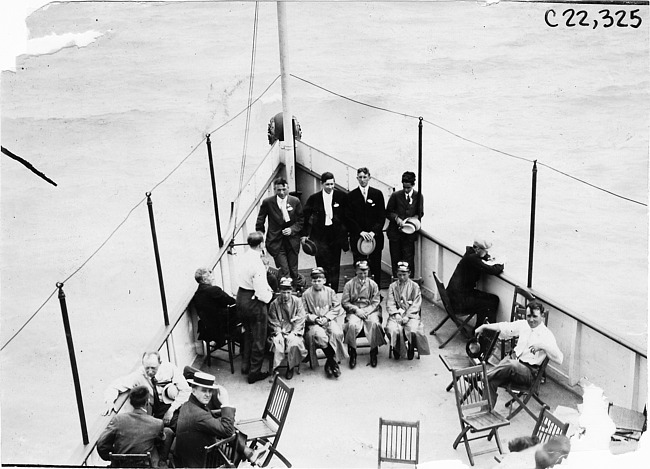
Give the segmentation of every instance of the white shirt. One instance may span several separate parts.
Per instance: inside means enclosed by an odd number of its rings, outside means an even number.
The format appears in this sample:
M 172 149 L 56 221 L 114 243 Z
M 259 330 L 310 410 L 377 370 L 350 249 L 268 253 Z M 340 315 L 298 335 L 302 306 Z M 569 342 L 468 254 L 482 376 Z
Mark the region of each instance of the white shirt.
M 543 323 L 532 330 L 526 320 L 519 320 L 512 322 L 504 322 L 498 323 L 500 334 L 506 338 L 519 337 L 514 353 L 518 359 L 532 365 L 539 365 L 544 361 L 548 352 L 549 358 L 561 364 L 563 360 L 563 354 L 558 347 L 554 335 Z M 537 349 L 541 346 L 544 350 L 537 350 L 533 355 L 530 350 L 531 346 Z
M 278 206 L 282 212 L 284 219 L 285 223 L 286 222 L 290 221 L 290 215 L 288 214 L 287 205 L 287 199 L 286 197 L 283 199 L 277 196 L 276 195 L 276 199 Z
M 265 303 L 269 303 L 273 297 L 273 293 L 267 281 L 266 272 L 267 270 L 261 258 L 261 251 L 250 248 L 241 256 L 240 262 L 238 262 L 238 286 L 247 290 L 253 290 L 257 299 Z
M 324 189 L 322 193 L 325 212 L 326 215 L 325 220 L 325 226 L 329 226 L 332 225 L 333 213 L 332 202 L 333 204 L 333 191 L 328 194 Z
M 367 196 L 368 186 L 365 187 L 359 186 L 359 188 L 363 196 L 365 202 L 366 199 L 367 201 Z

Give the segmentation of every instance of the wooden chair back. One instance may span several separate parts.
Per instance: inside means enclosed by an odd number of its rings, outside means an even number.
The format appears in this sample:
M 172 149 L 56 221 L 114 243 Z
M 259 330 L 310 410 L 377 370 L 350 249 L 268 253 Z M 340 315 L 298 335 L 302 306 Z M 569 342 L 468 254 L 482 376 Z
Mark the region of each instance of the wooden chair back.
M 493 407 L 488 389 L 486 367 L 484 362 L 478 365 L 458 370 L 452 370 L 454 388 L 457 408 L 459 415 L 462 421 L 466 416 L 476 413 L 491 411 Z
M 294 392 L 294 388 L 289 387 L 286 382 L 276 375 L 270 392 L 267 401 L 262 418 L 273 421 L 277 425 L 277 429 L 275 438 L 278 440 L 284 426 Z
M 417 465 L 419 461 L 419 433 L 420 421 L 413 422 L 386 420 L 380 417 L 379 424 L 378 469 L 380 469 L 382 462 L 390 462 Z
M 111 462 L 110 467 L 132 468 L 149 467 L 153 467 L 150 451 L 143 454 L 120 454 L 109 452 L 109 458 Z
M 627 440 L 632 439 L 638 441 L 647 428 L 647 406 L 644 407 L 644 411 L 642 412 L 615 405 L 610 402 L 608 408 L 608 413 L 612 420 L 616 426 L 616 430 L 615 435 Z
M 558 435 L 566 436 L 569 427 L 569 423 L 564 423 L 552 414 L 548 406 L 544 406 L 540 414 L 533 431 L 532 436 L 538 438 L 540 443 L 545 443 L 552 437 Z
M 232 468 L 236 467 L 235 460 L 237 453 L 237 444 L 238 434 L 237 432 L 225 439 L 220 440 L 211 445 L 204 447 L 204 468 Z
M 446 311 L 449 315 L 455 316 L 456 314 L 453 309 L 451 305 L 451 300 L 450 302 L 449 296 L 443 283 L 437 276 L 436 272 L 433 272 L 434 279 L 444 307 Z

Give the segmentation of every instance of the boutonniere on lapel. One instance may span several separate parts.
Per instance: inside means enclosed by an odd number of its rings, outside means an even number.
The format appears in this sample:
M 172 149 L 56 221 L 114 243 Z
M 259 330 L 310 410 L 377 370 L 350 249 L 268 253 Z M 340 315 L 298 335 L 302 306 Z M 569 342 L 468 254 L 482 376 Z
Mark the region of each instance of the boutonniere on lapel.
M 333 207 L 336 208 L 340 207 L 339 206 L 339 203 L 335 203 L 337 202 L 333 203 Z
M 292 211 L 293 209 L 293 207 L 291 205 L 287 204 L 287 211 Z
M 368 198 L 366 202 L 372 206 L 374 206 L 375 205 L 373 201 L 373 200 Z

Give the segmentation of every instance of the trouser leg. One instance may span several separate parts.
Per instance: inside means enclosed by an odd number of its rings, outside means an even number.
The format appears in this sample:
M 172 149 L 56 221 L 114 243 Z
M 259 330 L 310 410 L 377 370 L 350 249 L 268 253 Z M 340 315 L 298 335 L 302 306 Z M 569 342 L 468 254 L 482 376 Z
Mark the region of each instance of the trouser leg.
M 252 345 L 251 349 L 250 368 L 251 373 L 261 372 L 264 356 L 266 342 L 268 315 L 266 305 L 251 322 Z
M 498 387 L 506 385 L 511 382 L 517 384 L 527 385 L 531 383 L 533 378 L 531 370 L 528 367 L 517 360 L 508 358 L 504 358 L 492 369 L 487 373 L 488 385 L 493 405 L 496 405 L 497 397 L 497 391 Z

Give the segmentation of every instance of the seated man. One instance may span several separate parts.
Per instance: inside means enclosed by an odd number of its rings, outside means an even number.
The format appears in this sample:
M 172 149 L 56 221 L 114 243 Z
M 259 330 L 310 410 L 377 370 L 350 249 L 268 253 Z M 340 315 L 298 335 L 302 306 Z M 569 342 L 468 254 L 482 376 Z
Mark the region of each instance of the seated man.
M 305 325 L 305 314 L 301 300 L 292 295 L 292 279 L 284 276 L 280 281 L 280 294 L 271 304 L 269 310 L 269 325 L 272 344 L 271 348 L 274 354 L 273 361 L 273 367 L 274 371 L 279 367 L 286 353 L 287 357 L 287 370 L 285 375 L 286 379 L 292 379 L 295 367 L 299 365 L 303 358 L 307 356 L 307 350 L 305 346 L 303 336 Z
M 220 287 L 213 284 L 214 278 L 211 270 L 204 268 L 198 268 L 195 273 L 195 279 L 199 285 L 193 297 L 192 301 L 197 311 L 199 318 L 199 339 L 214 341 L 219 345 L 224 343 L 227 331 L 224 326 L 229 323 L 233 327 L 237 322 L 237 318 L 233 316 L 229 322 L 227 315 L 236 309 L 227 307 L 235 304 L 235 299 L 223 291 Z
M 337 378 L 341 375 L 338 363 L 346 354 L 343 342 L 343 331 L 336 319 L 343 313 L 340 303 L 333 289 L 325 285 L 326 278 L 324 269 L 316 266 L 311 273 L 311 287 L 304 292 L 302 298 L 304 308 L 306 312 L 306 327 L 305 340 L 312 368 L 319 367 L 316 352 L 318 348 L 322 349 L 327 359 L 325 366 L 325 372 L 328 377 L 333 376 Z
M 496 405 L 497 397 L 497 388 L 512 383 L 526 386 L 531 384 L 535 377 L 540 365 L 547 356 L 552 360 L 560 364 L 563 360 L 563 355 L 557 345 L 554 335 L 544 324 L 544 318 L 546 313 L 542 304 L 537 301 L 533 301 L 527 305 L 526 319 L 509 322 L 502 322 L 494 324 L 484 324 L 478 327 L 475 332 L 478 336 L 485 330 L 498 331 L 503 338 L 519 337 L 518 342 L 513 351 L 515 358 L 506 357 L 495 367 L 488 372 L 487 377 L 493 405 Z
M 488 251 L 492 244 L 486 240 L 476 239 L 472 246 L 467 246 L 465 253 L 459 262 L 449 282 L 447 289 L 452 308 L 456 314 L 477 314 L 476 326 L 484 323 L 486 319 L 492 323 L 496 322 L 499 302 L 499 297 L 493 294 L 477 290 L 476 285 L 482 274 L 497 275 L 504 271 L 503 263 L 491 265 L 486 262 L 490 259 Z
M 181 372 L 170 362 L 162 362 L 160 355 L 156 350 L 143 353 L 142 360 L 142 367 L 131 374 L 118 378 L 109 385 L 104 394 L 104 398 L 106 405 L 103 415 L 107 415 L 114 410 L 114 405 L 120 393 L 128 391 L 137 386 L 145 386 L 150 390 L 151 396 L 149 400 L 148 412 L 168 425 L 175 410 L 179 408 L 189 398 L 190 389 Z
M 172 425 L 176 433 L 176 445 L 174 451 L 174 463 L 176 467 L 203 467 L 204 459 L 204 447 L 212 444 L 221 439 L 227 438 L 235 433 L 234 421 L 236 409 L 230 404 L 229 395 L 225 388 L 215 384 L 215 377 L 209 374 L 198 371 L 188 381 L 192 388 L 191 394 L 188 401 L 182 405 L 174 417 Z M 245 436 L 239 435 L 240 440 L 241 455 L 254 464 L 262 455 L 245 446 Z M 212 401 L 213 391 L 216 391 L 218 401 L 220 405 L 220 413 L 209 409 L 208 404 Z
M 387 301 L 387 308 L 388 318 L 386 327 L 393 350 L 393 356 L 396 360 L 407 354 L 404 342 L 408 342 L 408 359 L 413 360 L 416 346 L 420 355 L 430 355 L 430 350 L 421 319 L 421 310 L 422 298 L 419 285 L 410 278 L 410 269 L 407 261 L 397 261 L 397 281 L 393 282 L 389 287 Z
M 345 341 L 348 347 L 350 369 L 355 367 L 357 355 L 356 348 L 356 339 L 363 327 L 366 337 L 371 348 L 370 353 L 370 363 L 373 368 L 377 366 L 378 347 L 386 344 L 381 324 L 380 315 L 381 310 L 379 288 L 375 281 L 368 278 L 368 261 L 362 260 L 355 263 L 356 275 L 345 284 L 342 296 L 342 305 L 347 314 L 345 319 L 344 330 Z
M 114 416 L 99 438 L 97 444 L 97 452 L 103 460 L 110 460 L 109 453 L 118 454 L 140 454 L 151 453 L 153 465 L 166 467 L 168 453 L 174 434 L 170 428 L 164 428 L 163 421 L 147 414 L 146 406 L 149 400 L 150 393 L 147 386 L 136 386 L 129 392 L 129 401 L 134 410 L 130 412 L 121 413 Z

